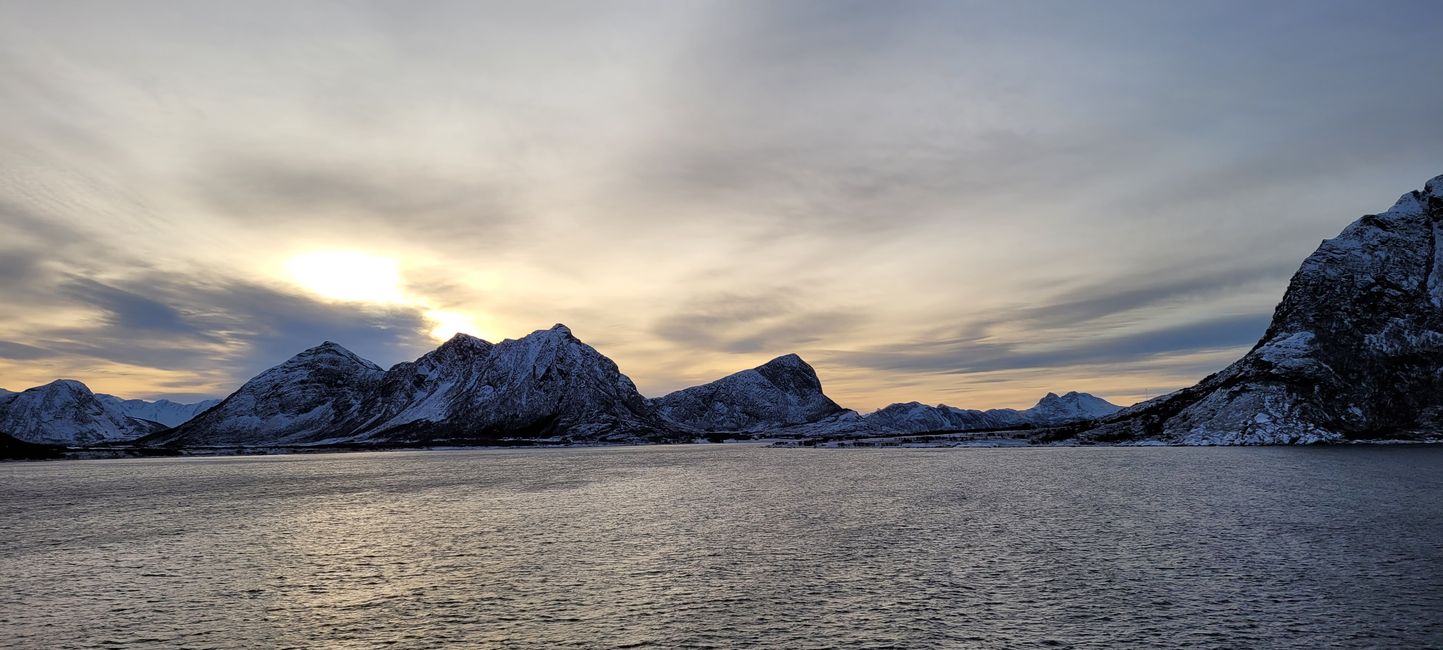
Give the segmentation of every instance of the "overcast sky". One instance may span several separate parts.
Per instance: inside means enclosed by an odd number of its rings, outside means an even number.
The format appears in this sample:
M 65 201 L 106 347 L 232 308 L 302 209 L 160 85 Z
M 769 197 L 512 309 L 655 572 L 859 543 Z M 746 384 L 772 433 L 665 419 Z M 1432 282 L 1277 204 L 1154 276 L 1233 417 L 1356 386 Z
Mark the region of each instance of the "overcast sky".
M 1123 404 L 1187 385 L 1238 357 L 1259 338 L 1296 265 L 1324 239 L 1443 171 L 1443 2 L 1343 2 L 678 2 L 0 2 L 0 386 L 15 390 L 67 376 L 133 398 L 223 396 L 254 373 L 329 338 L 384 366 L 420 355 L 458 328 L 497 342 L 563 321 L 654 396 L 796 352 L 816 366 L 829 395 L 859 411 L 908 400 L 973 407 L 1027 407 L 1046 391 L 1085 390 Z

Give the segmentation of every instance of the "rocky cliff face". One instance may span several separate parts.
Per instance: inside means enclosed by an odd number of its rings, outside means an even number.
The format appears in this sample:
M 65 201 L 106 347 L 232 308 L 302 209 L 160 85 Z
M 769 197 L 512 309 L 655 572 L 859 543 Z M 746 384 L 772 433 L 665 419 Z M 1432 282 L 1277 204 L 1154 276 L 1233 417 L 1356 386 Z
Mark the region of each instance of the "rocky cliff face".
M 0 431 L 24 442 L 49 444 L 82 445 L 131 440 L 164 428 L 156 423 L 128 416 L 119 406 L 99 399 L 86 385 L 78 381 L 62 379 L 18 393 L 0 394 Z
M 1154 439 L 1183 444 L 1291 444 L 1391 438 L 1415 439 L 1438 435 L 1443 428 L 1443 235 L 1443 178 L 1429 180 L 1424 189 L 1405 194 L 1387 212 L 1364 216 L 1319 247 L 1295 273 L 1264 337 L 1245 357 L 1194 386 L 1127 409 L 1079 437 L 1098 440 Z
M 860 420 L 854 413 L 839 406 L 824 394 L 815 370 L 797 355 L 789 354 L 752 369 L 739 372 L 707 384 L 677 391 L 652 401 L 661 417 L 682 427 L 711 432 L 776 432 L 803 425 L 816 429 L 834 425 L 843 427 L 856 426 Z

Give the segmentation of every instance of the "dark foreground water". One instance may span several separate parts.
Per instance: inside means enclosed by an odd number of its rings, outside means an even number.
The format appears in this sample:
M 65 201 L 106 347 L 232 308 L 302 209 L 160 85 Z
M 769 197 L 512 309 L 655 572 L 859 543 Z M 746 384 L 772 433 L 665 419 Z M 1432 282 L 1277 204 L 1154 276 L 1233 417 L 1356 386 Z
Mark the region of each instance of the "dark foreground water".
M 1226 648 L 1443 647 L 1443 448 L 1103 449 L 825 450 L 690 446 L 616 449 L 379 453 L 271 457 L 7 463 L 0 472 L 0 645 L 19 647 L 536 647 L 953 648 L 1106 647 Z

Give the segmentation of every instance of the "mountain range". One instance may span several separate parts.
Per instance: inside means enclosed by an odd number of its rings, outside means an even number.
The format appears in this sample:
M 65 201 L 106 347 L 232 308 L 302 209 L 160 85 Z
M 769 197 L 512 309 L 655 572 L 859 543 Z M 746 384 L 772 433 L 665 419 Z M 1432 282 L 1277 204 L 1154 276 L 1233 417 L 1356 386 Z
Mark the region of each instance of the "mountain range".
M 644 398 L 616 364 L 560 325 L 495 344 L 461 333 L 418 359 L 385 369 L 327 341 L 257 375 L 223 400 L 186 404 L 132 400 L 94 394 L 79 381 L 60 380 L 16 394 L 0 390 L 0 432 L 22 442 L 79 445 L 132 441 L 143 446 L 210 447 L 290 445 L 458 445 L 526 443 L 671 442 L 718 437 L 869 435 L 1014 429 L 1036 430 L 1037 441 L 1120 442 L 1153 441 L 1174 444 L 1288 444 L 1438 437 L 1443 406 L 1443 182 L 1443 175 L 1399 199 L 1389 211 L 1360 218 L 1306 259 L 1293 278 L 1262 339 L 1242 359 L 1188 388 L 1124 409 L 1086 393 L 1048 394 L 1030 409 L 975 410 L 913 402 L 893 404 L 864 416 L 828 399 L 813 368 L 793 353 L 718 380 L 653 399 Z
M 1121 407 L 1087 393 L 1069 392 L 1061 396 L 1050 392 L 1034 406 L 1025 410 L 1003 409 L 977 410 L 957 408 L 943 404 L 929 406 L 916 402 L 891 404 L 865 417 L 881 433 L 918 433 L 956 431 L 999 430 L 1027 427 L 1046 427 L 1097 419 L 1118 412 Z
M 461 333 L 415 361 L 383 369 L 331 341 L 308 349 L 252 378 L 224 400 L 187 404 L 133 400 L 92 394 L 82 383 L 66 379 L 20 393 L 0 395 L 0 430 L 26 442 L 79 445 L 134 441 L 145 446 L 220 447 L 291 445 L 475 445 L 523 441 L 558 444 L 581 442 L 674 442 L 706 437 L 868 435 L 933 430 L 894 416 L 899 404 L 865 416 L 844 408 L 826 396 L 814 369 L 793 353 L 712 382 L 652 399 L 643 398 L 615 363 L 575 337 L 563 324 L 495 344 Z M 1071 393 L 1061 397 L 1050 394 L 1031 410 L 986 412 L 1007 426 L 1075 421 L 1119 408 L 1087 394 Z M 942 427 L 951 430 L 995 427 L 990 420 Z M 949 413 L 970 413 L 940 404 L 936 409 Z

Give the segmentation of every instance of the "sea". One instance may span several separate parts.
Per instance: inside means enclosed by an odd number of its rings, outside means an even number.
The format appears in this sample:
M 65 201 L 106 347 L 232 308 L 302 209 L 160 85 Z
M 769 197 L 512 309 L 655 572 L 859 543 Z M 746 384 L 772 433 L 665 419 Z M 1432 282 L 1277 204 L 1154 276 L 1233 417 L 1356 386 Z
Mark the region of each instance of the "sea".
M 744 444 L 636 447 L 425 451 L 0 463 L 0 647 L 25 648 L 1443 648 L 1443 446 L 1208 448 L 787 449 Z

